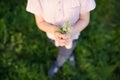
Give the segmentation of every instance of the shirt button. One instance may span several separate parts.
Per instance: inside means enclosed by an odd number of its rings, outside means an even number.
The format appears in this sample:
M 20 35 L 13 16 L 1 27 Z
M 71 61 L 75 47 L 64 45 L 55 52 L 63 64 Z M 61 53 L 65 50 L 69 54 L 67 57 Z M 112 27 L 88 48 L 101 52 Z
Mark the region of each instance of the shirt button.
M 58 10 L 61 11 L 61 9 Z
M 61 4 L 61 1 L 59 0 L 58 3 L 59 4 Z

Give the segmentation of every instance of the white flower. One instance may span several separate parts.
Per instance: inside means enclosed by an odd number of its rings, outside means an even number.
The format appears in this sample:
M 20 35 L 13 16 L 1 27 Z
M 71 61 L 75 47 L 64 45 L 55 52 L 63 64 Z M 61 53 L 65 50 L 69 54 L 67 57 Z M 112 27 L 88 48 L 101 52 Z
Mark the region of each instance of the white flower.
M 67 21 L 64 25 L 59 27 L 59 32 L 63 34 L 67 34 L 71 32 L 71 26 L 69 21 Z M 67 45 L 64 46 L 68 49 L 72 48 L 72 39 L 70 39 Z M 56 41 L 55 40 L 55 45 L 58 46 L 59 46 L 58 42 Z
M 66 25 L 60 26 L 60 31 L 59 29 L 60 33 L 65 34 L 72 32 L 71 31 L 71 26 L 69 21 L 68 21 L 64 24 Z

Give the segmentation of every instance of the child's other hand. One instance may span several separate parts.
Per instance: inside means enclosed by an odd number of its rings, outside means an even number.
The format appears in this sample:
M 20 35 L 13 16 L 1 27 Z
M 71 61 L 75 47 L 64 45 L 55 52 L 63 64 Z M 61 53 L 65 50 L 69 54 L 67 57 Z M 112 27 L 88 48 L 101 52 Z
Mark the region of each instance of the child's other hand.
M 57 40 L 58 46 L 65 46 L 66 45 L 68 40 L 67 41 L 68 37 L 66 34 L 61 34 L 61 33 L 56 31 L 54 35 L 55 37 L 56 42 Z

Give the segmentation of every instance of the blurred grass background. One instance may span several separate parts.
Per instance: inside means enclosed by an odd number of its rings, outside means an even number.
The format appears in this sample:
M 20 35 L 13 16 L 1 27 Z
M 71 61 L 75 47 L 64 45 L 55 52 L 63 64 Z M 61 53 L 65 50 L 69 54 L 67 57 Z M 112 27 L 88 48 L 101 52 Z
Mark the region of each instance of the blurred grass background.
M 57 50 L 49 41 L 44 33 L 38 29 L 35 23 L 33 15 L 25 11 L 26 5 L 27 0 L 19 0 L 21 1 L 13 0 L 0 0 L 0 80 L 50 80 L 47 75 L 47 71 L 50 66 L 52 59 L 56 58 L 57 54 Z M 120 1 L 118 0 L 96 0 L 96 2 L 97 6 L 95 10 L 91 12 L 91 20 L 89 26 L 82 32 L 80 37 L 79 40 L 78 45 L 75 50 L 75 54 L 77 62 L 77 66 L 78 65 L 76 69 L 72 69 L 68 62 L 63 66 L 63 67 L 52 80 L 120 80 L 120 27 L 120 4 L 119 6 Z

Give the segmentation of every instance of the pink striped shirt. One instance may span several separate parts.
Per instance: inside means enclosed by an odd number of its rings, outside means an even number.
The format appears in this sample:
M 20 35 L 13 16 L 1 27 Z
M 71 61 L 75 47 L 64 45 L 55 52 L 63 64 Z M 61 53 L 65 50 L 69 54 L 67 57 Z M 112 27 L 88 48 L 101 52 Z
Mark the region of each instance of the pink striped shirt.
M 50 23 L 51 24 L 58 25 L 62 25 L 67 21 L 69 20 L 71 24 L 72 25 L 76 23 L 78 21 L 80 14 L 85 14 L 83 13 L 89 12 L 94 9 L 96 5 L 94 0 L 28 0 L 26 9 L 27 11 L 32 13 L 36 15 L 42 16 L 46 22 Z M 54 39 L 54 36 L 52 34 L 48 33 L 47 34 L 47 35 L 49 38 Z M 76 34 L 74 37 L 74 39 L 77 39 L 79 36 L 79 34 Z

